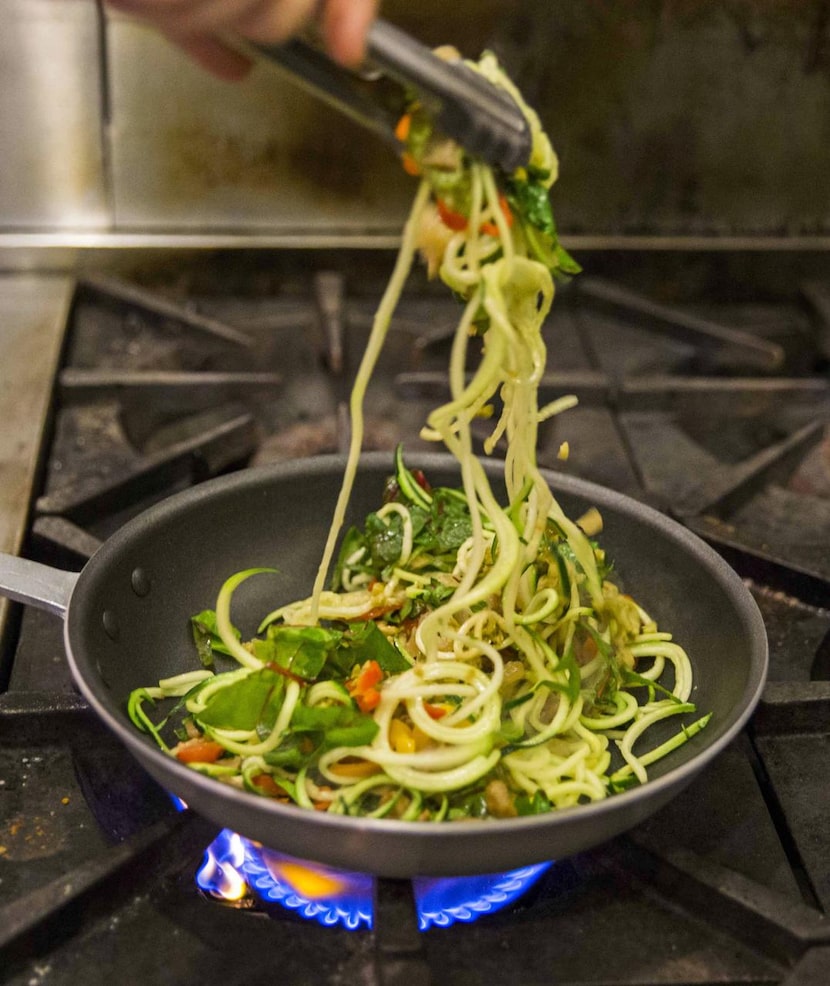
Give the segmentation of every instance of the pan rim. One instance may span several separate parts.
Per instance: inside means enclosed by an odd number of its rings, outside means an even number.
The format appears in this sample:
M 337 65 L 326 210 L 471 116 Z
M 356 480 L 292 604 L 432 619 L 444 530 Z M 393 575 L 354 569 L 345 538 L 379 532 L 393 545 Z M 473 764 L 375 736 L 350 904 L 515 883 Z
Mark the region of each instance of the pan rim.
M 768 641 L 760 609 L 740 577 L 716 551 L 686 527 L 652 507 L 612 489 L 547 469 L 541 471 L 555 492 L 577 495 L 628 516 L 636 516 L 661 532 L 703 562 L 728 595 L 746 635 L 751 659 L 738 713 L 718 737 L 690 758 L 658 777 L 604 799 L 542 814 L 490 820 L 461 820 L 434 826 L 421 822 L 314 813 L 314 825 L 332 833 L 356 832 L 382 840 L 411 836 L 440 835 L 441 841 L 467 840 L 495 828 L 506 838 L 542 827 L 552 830 L 569 823 L 576 813 L 588 824 L 591 819 L 621 812 L 642 801 L 646 793 L 655 797 L 684 787 L 734 740 L 754 713 L 766 681 L 769 659 Z M 74 600 L 100 563 L 129 541 L 138 527 L 160 521 L 206 498 L 258 483 L 266 476 L 314 475 L 344 468 L 345 456 L 323 455 L 242 469 L 172 495 L 126 523 L 99 548 L 80 573 L 68 604 L 63 632 L 66 655 L 75 683 L 92 709 L 140 761 L 148 760 L 181 782 L 180 787 L 215 792 L 218 782 L 174 760 L 128 722 L 114 698 L 108 704 L 90 683 L 72 648 Z M 308 809 L 283 804 L 223 785 L 223 799 L 240 808 L 256 806 L 257 813 L 293 824 L 309 817 Z M 417 455 L 417 465 L 426 469 L 457 468 L 456 460 L 447 453 L 430 452 Z M 385 452 L 368 452 L 361 457 L 361 468 L 391 467 L 391 456 Z

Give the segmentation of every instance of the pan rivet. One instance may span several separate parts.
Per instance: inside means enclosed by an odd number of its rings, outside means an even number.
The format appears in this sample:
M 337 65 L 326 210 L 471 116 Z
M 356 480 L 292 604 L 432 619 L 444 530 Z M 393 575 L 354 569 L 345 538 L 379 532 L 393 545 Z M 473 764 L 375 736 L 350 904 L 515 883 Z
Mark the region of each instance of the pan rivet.
M 142 597 L 150 593 L 151 586 L 151 582 L 149 577 L 143 568 L 136 568 L 133 572 L 131 578 L 131 583 L 133 590 L 137 596 Z
M 102 623 L 106 634 L 112 641 L 117 641 L 120 632 L 117 617 L 111 610 L 104 610 L 102 617 Z

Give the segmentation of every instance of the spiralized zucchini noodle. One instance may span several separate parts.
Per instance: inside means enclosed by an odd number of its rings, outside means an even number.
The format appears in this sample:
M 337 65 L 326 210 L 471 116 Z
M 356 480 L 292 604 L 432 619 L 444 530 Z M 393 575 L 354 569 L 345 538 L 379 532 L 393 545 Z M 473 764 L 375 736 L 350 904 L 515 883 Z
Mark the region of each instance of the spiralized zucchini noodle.
M 129 716 L 167 752 L 201 772 L 261 796 L 335 813 L 429 821 L 536 814 L 598 800 L 648 779 L 648 768 L 706 726 L 708 715 L 689 722 L 692 669 L 685 651 L 610 579 L 611 565 L 594 537 L 601 525 L 595 510 L 577 522 L 566 515 L 536 465 L 538 423 L 572 404 L 567 397 L 540 409 L 537 391 L 547 358 L 541 329 L 554 297 L 554 279 L 579 271 L 558 240 L 548 197 L 559 165 L 539 119 L 488 53 L 474 67 L 517 99 L 531 126 L 533 147 L 530 164 L 509 175 L 476 161 L 434 130 L 429 114 L 414 103 L 398 125 L 406 169 L 421 178 L 393 273 L 379 307 L 351 397 L 352 436 L 344 479 L 312 593 L 266 614 L 254 639 L 243 642 L 231 619 L 232 596 L 242 582 L 267 570 L 240 571 L 224 583 L 214 608 L 193 616 L 193 633 L 204 666 L 131 693 Z M 449 362 L 450 399 L 430 413 L 421 434 L 451 451 L 460 469 L 460 488 L 435 488 L 397 452 L 388 486 L 362 527 L 341 532 L 361 451 L 365 393 L 410 269 L 419 254 L 463 304 Z M 491 415 L 500 408 L 483 451 L 488 455 L 502 442 L 505 503 L 499 502 L 473 444 L 473 422 Z M 675 716 L 682 724 L 656 745 L 643 739 L 656 724 Z M 162 722 L 155 722 L 147 708 L 165 698 L 174 704 Z M 230 670 L 217 670 L 217 656 L 231 659 Z

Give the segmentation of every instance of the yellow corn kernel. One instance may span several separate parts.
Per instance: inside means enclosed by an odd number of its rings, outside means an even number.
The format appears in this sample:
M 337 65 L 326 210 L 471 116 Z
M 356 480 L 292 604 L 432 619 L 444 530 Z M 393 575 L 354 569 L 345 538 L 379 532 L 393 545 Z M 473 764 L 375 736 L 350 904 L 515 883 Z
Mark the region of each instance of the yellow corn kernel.
M 394 719 L 390 725 L 390 743 L 394 750 L 399 753 L 413 753 L 416 749 L 416 740 L 412 730 L 403 722 L 398 719 Z
M 595 507 L 592 507 L 577 520 L 578 526 L 582 529 L 585 534 L 590 537 L 595 536 L 601 532 L 603 528 L 603 522 L 601 514 Z

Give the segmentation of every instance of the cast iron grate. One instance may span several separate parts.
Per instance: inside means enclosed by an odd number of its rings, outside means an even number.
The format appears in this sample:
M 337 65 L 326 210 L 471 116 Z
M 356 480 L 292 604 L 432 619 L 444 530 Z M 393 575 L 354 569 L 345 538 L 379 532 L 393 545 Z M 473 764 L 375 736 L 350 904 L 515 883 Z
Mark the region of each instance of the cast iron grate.
M 408 882 L 380 881 L 375 931 L 353 935 L 305 926 L 285 914 L 231 912 L 198 896 L 191 879 L 215 829 L 191 814 L 179 815 L 91 718 L 68 680 L 53 619 L 25 611 L 6 691 L 0 696 L 1 796 L 11 807 L 1 847 L 15 874 L 0 881 L 0 937 L 6 981 L 96 982 L 103 954 L 137 977 L 166 962 L 176 979 L 215 983 L 263 978 L 263 954 L 278 955 L 285 982 L 323 982 L 684 983 L 824 984 L 830 969 L 830 934 L 824 917 L 830 892 L 828 725 L 830 721 L 830 574 L 823 546 L 830 542 L 830 468 L 827 435 L 830 388 L 821 373 L 827 331 L 820 285 L 806 286 L 812 358 L 804 353 L 804 312 L 753 313 L 747 325 L 660 304 L 606 281 L 587 281 L 562 296 L 550 325 L 551 364 L 543 399 L 576 392 L 580 407 L 542 430 L 541 461 L 614 487 L 666 509 L 715 546 L 750 584 L 767 622 L 772 654 L 771 678 L 752 728 L 681 797 L 627 837 L 556 865 L 518 907 L 459 930 L 417 933 Z M 343 405 L 356 355 L 370 323 L 371 306 L 341 269 L 323 269 L 268 297 L 204 296 L 199 303 L 107 278 L 88 278 L 77 286 L 42 493 L 34 506 L 29 550 L 45 560 L 76 568 L 123 520 L 174 490 L 256 461 L 338 449 L 345 439 Z M 394 327 L 391 350 L 373 396 L 376 447 L 391 447 L 401 434 L 417 448 L 422 412 L 445 393 L 442 372 L 452 310 L 426 293 L 408 297 Z M 563 440 L 574 450 L 566 465 L 557 456 Z

